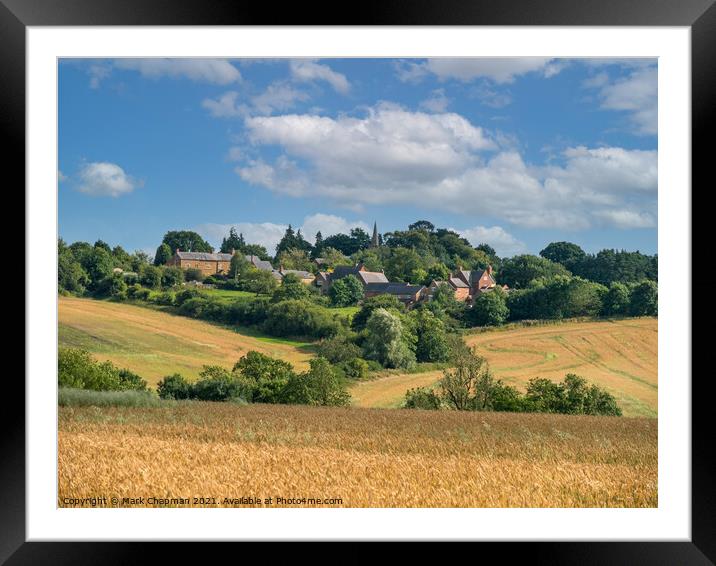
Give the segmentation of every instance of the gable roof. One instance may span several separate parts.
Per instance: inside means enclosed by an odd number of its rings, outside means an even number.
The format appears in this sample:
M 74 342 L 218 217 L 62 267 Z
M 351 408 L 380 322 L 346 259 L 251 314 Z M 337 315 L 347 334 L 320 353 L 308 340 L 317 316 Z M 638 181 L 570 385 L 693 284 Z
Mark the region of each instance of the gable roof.
M 448 282 L 452 287 L 457 288 L 469 288 L 469 285 L 464 281 L 460 278 L 456 277 L 450 277 L 448 281 Z
M 244 258 L 258 269 L 266 271 L 273 271 L 273 267 L 270 262 L 265 260 L 261 260 L 258 256 L 250 255 L 245 255 Z
M 293 274 L 297 276 L 302 279 L 309 279 L 314 278 L 313 274 L 307 271 L 287 269 L 282 269 L 279 271 L 282 275 Z
M 230 261 L 233 254 L 217 253 L 191 252 L 176 251 L 175 253 L 179 259 L 185 260 L 206 261 L 212 261 L 216 262 L 221 261 Z
M 355 275 L 366 285 L 370 283 L 387 283 L 388 280 L 384 273 L 378 272 L 358 271 Z

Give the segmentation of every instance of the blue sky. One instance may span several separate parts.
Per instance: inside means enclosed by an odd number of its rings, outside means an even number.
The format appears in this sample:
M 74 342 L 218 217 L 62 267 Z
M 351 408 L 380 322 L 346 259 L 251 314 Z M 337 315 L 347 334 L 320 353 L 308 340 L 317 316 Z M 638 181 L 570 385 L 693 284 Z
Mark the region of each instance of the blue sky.
M 324 237 L 359 225 L 369 230 L 375 220 L 381 232 L 403 228 L 419 218 L 458 231 L 475 245 L 487 241 L 503 256 L 539 252 L 549 241 L 571 240 L 592 253 L 604 247 L 657 252 L 657 60 L 612 59 L 585 60 L 528 58 L 260 60 L 222 59 L 72 59 L 59 62 L 59 233 L 67 242 L 104 240 L 112 245 L 153 252 L 166 230 L 195 229 L 216 246 L 233 224 L 250 243 L 264 244 L 271 253 L 287 224 L 300 228 L 310 241 L 319 229 Z

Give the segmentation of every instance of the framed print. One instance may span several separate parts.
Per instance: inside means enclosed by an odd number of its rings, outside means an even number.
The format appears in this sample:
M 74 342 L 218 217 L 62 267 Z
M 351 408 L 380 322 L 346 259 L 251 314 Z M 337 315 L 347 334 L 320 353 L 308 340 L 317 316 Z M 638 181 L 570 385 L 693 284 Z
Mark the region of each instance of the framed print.
M 710 1 L 612 6 L 511 2 L 499 10 L 455 4 L 369 7 L 353 22 L 326 22 L 289 11 L 280 15 L 187 3 L 56 4 L 2 0 L 3 123 L 9 143 L 8 168 L 26 188 L 26 383 L 6 385 L 25 405 L 24 417 L 7 415 L 3 466 L 3 556 L 9 564 L 75 562 L 82 556 L 118 562 L 152 555 L 148 541 L 491 541 L 512 544 L 537 561 L 712 563 L 716 555 L 706 384 L 692 368 L 692 248 L 692 187 L 706 168 L 705 132 L 712 121 L 715 9 Z

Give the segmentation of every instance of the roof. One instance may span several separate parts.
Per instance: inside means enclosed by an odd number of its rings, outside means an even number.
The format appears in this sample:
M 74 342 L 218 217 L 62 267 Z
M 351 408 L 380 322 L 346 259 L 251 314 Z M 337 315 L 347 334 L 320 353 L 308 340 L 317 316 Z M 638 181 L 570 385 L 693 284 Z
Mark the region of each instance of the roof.
M 366 284 L 365 289 L 366 292 L 377 292 L 398 295 L 415 295 L 425 287 L 421 285 L 412 285 L 408 283 L 384 282 L 378 283 L 370 283 Z
M 257 268 L 263 270 L 268 271 L 272 271 L 273 267 L 270 262 L 265 260 L 261 260 L 258 256 L 250 255 L 246 255 L 245 259 Z
M 364 284 L 375 283 L 386 283 L 389 281 L 383 272 L 376 272 L 360 271 L 355 274 Z
M 359 272 L 359 266 L 337 265 L 331 274 L 331 278 L 335 280 L 345 277 L 352 274 L 354 275 Z
M 307 271 L 287 269 L 283 269 L 279 271 L 283 275 L 289 274 L 293 274 L 303 279 L 309 279 L 314 278 L 313 274 Z
M 220 253 L 189 252 L 188 252 L 176 251 L 176 255 L 183 260 L 212 261 L 230 261 L 232 257 L 232 254 Z
M 461 279 L 457 277 L 450 277 L 448 281 L 453 287 L 458 288 L 469 288 L 469 285 L 468 285 Z

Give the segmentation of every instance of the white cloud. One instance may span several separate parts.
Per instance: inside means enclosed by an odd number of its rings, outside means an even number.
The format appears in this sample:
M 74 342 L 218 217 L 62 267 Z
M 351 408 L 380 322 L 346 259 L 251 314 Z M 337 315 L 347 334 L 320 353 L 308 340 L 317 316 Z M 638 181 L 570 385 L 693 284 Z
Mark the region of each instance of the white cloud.
M 294 107 L 296 103 L 305 101 L 310 98 L 307 93 L 296 89 L 287 83 L 277 82 L 268 86 L 265 91 L 257 95 L 246 97 L 243 102 L 239 103 L 239 93 L 235 91 L 229 91 L 223 94 L 217 99 L 204 99 L 201 104 L 214 117 L 232 118 L 237 117 L 246 117 L 254 115 L 269 115 L 276 111 L 284 111 Z
M 599 88 L 598 94 L 603 109 L 629 112 L 634 132 L 641 135 L 656 135 L 658 125 L 658 113 L 657 109 L 658 97 L 658 72 L 656 67 L 637 67 L 627 76 L 610 82 L 605 72 L 585 81 L 585 88 Z
M 401 62 L 397 68 L 398 79 L 407 82 L 415 82 L 421 80 L 428 74 L 432 74 L 442 81 L 453 79 L 465 82 L 470 82 L 479 78 L 486 78 L 498 83 L 512 83 L 517 76 L 532 72 L 538 72 L 547 78 L 559 73 L 563 65 L 556 63 L 552 58 L 534 57 L 502 57 L 498 58 L 480 57 L 467 57 L 465 58 L 435 58 L 419 63 L 407 61 Z
M 224 237 L 228 235 L 230 228 L 234 227 L 238 233 L 242 233 L 247 243 L 252 244 L 258 244 L 264 246 L 270 254 L 274 254 L 276 246 L 284 235 L 288 225 L 268 222 L 259 223 L 243 222 L 238 222 L 231 224 L 205 223 L 196 228 L 197 232 L 217 247 Z M 358 227 L 368 230 L 368 225 L 362 221 L 350 221 L 336 215 L 317 213 L 304 218 L 303 225 L 299 227 L 293 226 L 296 230 L 300 228 L 303 236 L 311 243 L 315 243 L 315 235 L 319 230 L 324 238 L 339 233 L 349 233 L 352 228 Z
M 177 78 L 186 78 L 199 82 L 206 82 L 219 85 L 227 85 L 241 80 L 241 74 L 237 68 L 225 59 L 193 58 L 126 58 L 114 60 L 114 68 L 138 71 L 143 77 L 156 79 L 164 77 Z
M 450 103 L 450 99 L 445 94 L 445 89 L 437 89 L 432 92 L 430 97 L 420 103 L 420 107 L 435 113 L 444 113 Z
M 508 257 L 527 252 L 527 247 L 525 243 L 519 240 L 499 226 L 486 227 L 484 226 L 476 226 L 471 228 L 460 230 L 454 228 L 450 228 L 465 238 L 474 246 L 476 246 L 482 243 L 486 243 L 493 247 L 498 255 L 502 257 Z
M 486 161 L 483 150 L 498 148 L 487 134 L 457 114 L 428 114 L 407 111 L 391 105 L 379 105 L 362 118 L 343 117 L 335 118 L 301 115 L 249 118 L 246 123 L 250 141 L 257 146 L 277 146 L 284 151 L 276 161 L 257 160 L 237 167 L 236 171 L 245 181 L 281 194 L 328 198 L 341 206 L 356 210 L 365 205 L 396 204 L 499 219 L 522 227 L 582 229 L 598 224 L 627 227 L 631 224 L 622 217 L 604 212 L 627 209 L 643 215 L 652 213 L 656 200 L 657 176 L 657 152 L 611 148 L 570 147 L 559 156 L 559 165 L 535 166 L 525 162 L 519 152 L 508 144 Z M 631 222 L 632 227 L 648 225 L 644 215 L 641 222 Z
M 350 84 L 344 74 L 333 71 L 328 65 L 321 64 L 308 60 L 291 60 L 290 65 L 291 77 L 298 82 L 310 82 L 320 80 L 327 82 L 339 93 L 346 94 L 350 89 Z
M 639 228 L 648 228 L 656 226 L 656 221 L 653 214 L 645 212 L 626 210 L 604 210 L 595 212 L 596 216 L 603 219 L 605 223 L 622 229 Z
M 94 196 L 107 196 L 116 197 L 130 193 L 142 184 L 138 181 L 126 174 L 124 170 L 118 165 L 106 162 L 92 162 L 84 165 L 78 173 L 78 179 L 79 181 L 78 190 L 86 194 Z

